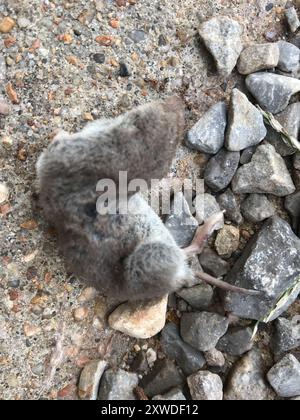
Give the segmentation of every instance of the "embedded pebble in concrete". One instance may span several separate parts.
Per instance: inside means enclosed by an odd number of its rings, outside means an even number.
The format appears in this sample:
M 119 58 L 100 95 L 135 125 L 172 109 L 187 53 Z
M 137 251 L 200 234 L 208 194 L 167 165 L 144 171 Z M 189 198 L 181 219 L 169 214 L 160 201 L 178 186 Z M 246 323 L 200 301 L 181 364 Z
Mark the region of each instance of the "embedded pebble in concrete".
M 0 204 L 1 204 L 7 201 L 9 197 L 9 191 L 7 185 L 3 183 L 0 183 Z
M 270 69 L 274 68 L 278 65 L 279 57 L 279 49 L 277 44 L 265 43 L 267 44 L 256 44 L 246 47 L 242 52 L 239 59 L 237 68 L 240 74 L 246 75 L 257 72 L 257 71 Z

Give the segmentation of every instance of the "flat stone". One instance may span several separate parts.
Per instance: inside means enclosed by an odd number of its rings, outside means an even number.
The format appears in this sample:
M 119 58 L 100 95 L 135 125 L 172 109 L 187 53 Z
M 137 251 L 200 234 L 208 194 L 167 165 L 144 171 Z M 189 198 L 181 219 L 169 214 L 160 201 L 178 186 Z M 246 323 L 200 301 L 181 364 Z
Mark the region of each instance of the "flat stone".
M 300 80 L 289 77 L 268 73 L 256 73 L 248 76 L 246 79 L 246 84 L 250 92 L 256 99 L 261 107 L 270 112 L 276 114 L 286 109 L 292 96 L 300 91 Z
M 101 379 L 98 398 L 100 400 L 136 400 L 133 390 L 138 384 L 138 375 L 134 373 L 130 373 L 125 371 L 121 369 L 109 369 L 104 372 Z
M 193 400 L 201 400 L 206 401 L 213 400 L 223 400 L 223 384 L 221 379 L 219 376 L 208 371 L 200 371 L 188 377 L 187 380 L 190 392 Z
M 292 355 L 290 354 L 286 356 L 279 362 L 268 372 L 267 376 L 268 380 L 273 388 L 280 397 L 297 397 L 300 393 L 300 362 Z
M 263 400 L 273 400 L 275 396 L 272 390 L 265 379 L 265 368 L 261 354 L 258 349 L 253 349 L 235 364 L 229 377 L 229 379 L 224 396 L 225 400 L 244 400 L 248 401 Z
M 300 102 L 297 102 L 288 106 L 283 112 L 276 115 L 276 118 L 281 125 L 285 128 L 288 133 L 296 139 L 298 139 L 300 132 Z M 280 134 L 270 127 L 268 130 L 267 141 L 273 145 L 278 153 L 282 156 L 287 156 L 292 155 L 296 152 L 292 147 L 285 143 Z
M 263 292 L 262 296 L 242 296 L 236 293 L 226 292 L 224 302 L 225 310 L 234 314 L 242 318 L 260 320 L 267 316 L 274 307 L 277 301 L 287 289 L 293 286 L 300 276 L 300 240 L 293 232 L 290 226 L 287 222 L 276 216 L 274 216 L 266 221 L 260 231 L 253 237 L 244 250 L 242 255 L 227 276 L 226 281 L 237 286 Z M 300 284 L 299 287 L 288 299 L 286 303 L 274 313 L 271 320 L 278 318 L 295 300 L 300 291 Z
M 167 217 L 165 221 L 165 225 L 170 232 L 174 238 L 178 246 L 182 248 L 189 246 L 194 237 L 196 230 L 199 225 L 198 221 L 193 217 L 188 204 L 183 194 L 180 192 L 174 195 L 174 199 L 171 205 L 170 213 Z
M 294 349 L 300 346 L 300 325 L 296 319 L 289 320 L 285 318 L 277 318 L 275 325 L 275 330 L 272 339 L 272 348 L 275 354 L 282 354 Z
M 225 16 L 219 16 L 202 23 L 199 29 L 199 33 L 205 45 L 215 59 L 218 71 L 222 76 L 227 77 L 229 76 L 236 65 L 238 59 L 243 48 L 243 45 L 241 37 L 243 33 L 243 28 L 238 22 Z
M 216 349 L 212 349 L 204 353 L 205 358 L 208 366 L 213 367 L 223 367 L 225 364 L 226 363 L 224 355 L 220 351 Z
M 163 350 L 167 357 L 173 360 L 175 360 L 178 365 L 183 371 L 185 375 L 189 375 L 197 371 L 202 368 L 205 364 L 205 360 L 203 354 L 188 344 L 184 342 L 180 336 L 178 327 L 172 323 L 168 323 L 162 332 L 160 342 Z
M 97 397 L 100 380 L 107 366 L 107 362 L 102 360 L 95 360 L 88 363 L 83 369 L 80 376 L 78 388 L 78 394 L 80 399 L 87 400 L 97 400 Z
M 199 257 L 200 263 L 206 273 L 217 278 L 222 277 L 228 272 L 229 268 L 229 264 L 224 260 L 217 255 L 215 251 L 210 248 L 205 248 Z
M 237 201 L 235 196 L 230 189 L 228 189 L 222 194 L 217 198 L 217 200 L 221 209 L 221 210 L 225 210 L 225 219 L 230 221 L 236 224 L 237 225 L 241 225 L 243 222 L 243 217 L 240 210 L 240 207 Z
M 185 300 L 192 308 L 199 310 L 203 310 L 207 308 L 212 305 L 214 292 L 212 287 L 205 283 L 203 283 L 190 288 L 184 288 L 176 292 L 178 296 Z
M 218 152 L 216 156 L 212 157 L 208 163 L 205 171 L 204 178 L 206 185 L 213 191 L 218 192 L 224 189 L 229 185 L 233 178 L 237 170 L 239 165 L 240 155 L 238 152 L 231 152 L 223 149 Z
M 275 209 L 265 195 L 261 194 L 250 194 L 244 201 L 241 206 L 241 209 L 244 217 L 249 221 L 253 223 L 258 223 L 275 215 L 276 212 Z
M 223 147 L 225 138 L 225 131 L 227 123 L 227 108 L 225 102 L 219 102 L 210 108 L 191 129 L 187 134 L 186 143 L 188 147 L 201 152 L 211 154 L 215 154 Z
M 210 194 L 206 193 L 202 194 L 198 194 L 193 203 L 194 206 L 196 210 L 196 218 L 199 224 L 201 224 L 205 222 L 209 217 L 219 212 L 220 212 L 220 208 L 215 198 L 215 197 Z M 223 219 L 220 223 L 219 228 L 221 228 L 224 224 Z
M 300 191 L 299 191 L 285 198 L 285 207 L 289 214 L 292 220 L 292 226 L 294 231 L 298 234 L 300 233 Z
M 205 312 L 199 312 L 197 313 L 184 313 L 181 319 L 180 329 L 183 340 L 195 348 L 201 351 L 208 351 L 215 348 L 220 338 L 226 333 L 229 324 L 228 319 L 217 314 Z
M 140 382 L 140 386 L 144 389 L 145 393 L 148 397 L 153 397 L 156 395 L 163 394 L 169 391 L 173 388 L 182 384 L 184 380 L 183 376 L 181 374 L 173 362 L 167 359 L 162 360 L 158 360 L 155 364 L 151 372 L 144 376 Z
M 276 152 L 274 147 L 270 144 L 265 144 L 258 147 L 250 163 L 246 164 L 239 168 L 232 182 L 232 188 L 233 192 L 239 194 L 250 193 L 272 194 L 281 197 L 286 196 L 295 192 L 295 187 L 290 174 L 282 157 Z
M 277 44 L 279 48 L 279 58 L 278 67 L 281 71 L 288 72 L 294 72 L 298 70 L 300 61 L 300 49 L 298 48 L 294 45 L 288 42 L 284 41 L 279 41 Z
M 233 152 L 237 152 L 258 144 L 265 138 L 267 132 L 261 112 L 248 100 L 247 96 L 235 88 L 232 93 L 229 111 L 229 119 L 225 145 L 228 150 Z
M 294 33 L 299 29 L 300 25 L 300 23 L 297 12 L 295 8 L 296 7 L 290 7 L 285 10 L 285 15 L 290 29 L 292 33 Z
M 233 226 L 229 225 L 225 225 L 218 233 L 215 243 L 215 247 L 217 252 L 220 256 L 227 257 L 229 258 L 238 248 L 239 246 L 240 234 L 239 229 Z
M 186 400 L 186 399 L 181 389 L 177 388 L 173 388 L 172 390 L 163 395 L 158 395 L 152 398 L 152 400 L 166 400 L 164 401 L 173 400 L 177 400 L 182 401 Z
M 253 332 L 251 328 L 235 327 L 231 327 L 223 337 L 219 341 L 217 345 L 217 349 L 225 353 L 235 356 L 240 356 L 252 349 L 253 345 L 253 341 L 252 338 Z
M 145 339 L 153 337 L 161 331 L 165 324 L 166 319 L 167 301 L 168 299 L 166 295 L 164 298 L 149 301 L 133 302 L 127 302 L 121 305 L 114 310 L 108 319 L 109 326 L 113 329 L 135 338 Z
M 246 47 L 242 52 L 239 59 L 237 68 L 240 74 L 246 75 L 257 72 L 257 71 L 271 69 L 276 67 L 278 63 L 279 59 L 279 49 L 277 44 L 273 43 L 266 43 L 264 44 L 257 44 Z

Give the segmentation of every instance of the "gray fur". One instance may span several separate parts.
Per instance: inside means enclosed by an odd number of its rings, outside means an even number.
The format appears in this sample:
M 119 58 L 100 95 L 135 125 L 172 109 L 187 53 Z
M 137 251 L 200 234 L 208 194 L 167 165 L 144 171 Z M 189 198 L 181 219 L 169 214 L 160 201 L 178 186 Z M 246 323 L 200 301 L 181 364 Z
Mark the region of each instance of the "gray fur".
M 135 211 L 124 215 L 120 214 L 101 216 L 95 211 L 97 198 L 96 187 L 98 180 L 108 178 L 118 182 L 119 171 L 128 171 L 128 181 L 137 178 L 146 180 L 159 179 L 167 175 L 177 147 L 183 135 L 184 111 L 181 101 L 175 96 L 164 102 L 156 102 L 136 109 L 113 120 L 100 120 L 88 125 L 79 133 L 72 135 L 65 133 L 57 136 L 38 161 L 37 168 L 41 204 L 48 221 L 57 229 L 59 240 L 68 269 L 85 282 L 97 288 L 101 293 L 123 299 L 140 299 L 158 297 L 178 289 L 191 279 L 192 274 L 186 263 L 186 255 L 180 250 L 160 219 L 138 193 L 129 198 Z M 136 209 L 140 210 L 137 216 Z

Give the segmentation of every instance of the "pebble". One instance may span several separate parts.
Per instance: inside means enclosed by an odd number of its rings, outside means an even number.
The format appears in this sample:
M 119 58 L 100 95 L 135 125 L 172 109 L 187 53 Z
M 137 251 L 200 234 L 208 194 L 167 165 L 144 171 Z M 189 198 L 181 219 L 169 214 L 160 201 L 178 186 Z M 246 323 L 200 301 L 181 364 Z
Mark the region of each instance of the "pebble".
M 153 337 L 161 331 L 165 325 L 168 296 L 166 296 L 161 299 L 148 301 L 149 302 L 127 302 L 121 305 L 114 310 L 108 319 L 109 326 L 113 329 L 135 338 L 145 339 Z
M 238 152 L 230 151 L 223 149 L 218 152 L 218 154 L 211 158 L 206 167 L 204 175 L 204 179 L 207 186 L 214 192 L 218 192 L 228 187 L 234 176 L 238 168 L 240 159 L 240 155 Z
M 200 263 L 205 272 L 212 276 L 219 278 L 223 276 L 228 272 L 229 268 L 229 264 L 224 260 L 219 257 L 215 252 L 215 251 L 210 248 L 206 247 L 203 251 L 199 257 Z
M 162 349 L 169 359 L 175 360 L 178 365 L 183 371 L 185 375 L 189 375 L 197 371 L 203 367 L 205 363 L 205 360 L 202 353 L 192 347 L 188 344 L 184 342 L 180 336 L 178 327 L 174 323 L 170 323 L 163 329 L 160 342 Z
M 272 194 L 281 197 L 291 194 L 296 190 L 284 160 L 276 151 L 274 147 L 270 144 L 265 144 L 258 147 L 250 163 L 246 164 L 239 168 L 232 182 L 232 189 L 234 193 L 240 194 L 249 193 Z
M 3 183 L 0 183 L 0 204 L 2 204 L 9 200 L 9 191 L 7 185 Z
M 166 400 L 164 401 L 173 400 L 177 400 L 182 401 L 186 400 L 186 399 L 181 389 L 177 388 L 173 388 L 168 392 L 163 395 L 158 395 L 152 398 L 152 400 Z
M 85 365 L 80 375 L 79 383 L 78 388 L 78 394 L 80 399 L 85 400 L 97 400 L 98 395 L 98 391 L 100 380 L 107 366 L 107 362 L 102 360 L 94 360 Z
M 15 27 L 16 23 L 11 17 L 4 17 L 0 22 L 0 33 L 7 33 L 11 32 L 14 27 Z
M 299 396 L 300 392 L 300 363 L 292 354 L 288 354 L 281 360 L 268 372 L 267 377 L 269 382 L 273 388 L 276 392 L 278 396 L 283 397 L 294 397 Z
M 205 352 L 215 348 L 219 340 L 227 331 L 229 323 L 226 318 L 214 313 L 204 312 L 197 313 L 185 313 L 182 315 L 180 327 L 181 335 L 184 341 L 200 351 L 204 351 Z
M 237 400 L 235 401 L 243 400 L 247 401 L 264 400 L 274 400 L 274 394 L 268 385 L 267 381 L 265 379 L 265 368 L 261 354 L 259 350 L 255 348 L 247 354 L 235 364 L 229 376 L 229 380 L 224 394 L 225 400 Z
M 224 355 L 220 351 L 216 349 L 212 349 L 212 350 L 205 352 L 204 355 L 208 366 L 213 367 L 223 367 L 225 364 L 226 363 Z
M 243 165 L 251 162 L 253 156 L 256 150 L 256 147 L 255 146 L 247 148 L 242 152 L 240 160 L 240 164 Z
M 142 30 L 133 30 L 129 35 L 130 39 L 136 43 L 139 43 L 145 40 L 147 36 L 146 32 Z
M 215 248 L 217 252 L 220 256 L 227 257 L 229 258 L 239 247 L 240 234 L 239 229 L 233 226 L 229 225 L 225 225 L 218 233 L 215 243 Z
M 248 76 L 246 79 L 246 84 L 250 92 L 256 99 L 261 107 L 270 112 L 276 114 L 286 109 L 292 96 L 300 91 L 300 80 L 275 74 L 267 73 L 256 73 Z
M 229 114 L 228 129 L 227 129 L 225 146 L 229 151 L 238 152 L 252 146 L 259 144 L 266 136 L 267 132 L 261 112 L 248 100 L 247 96 L 235 88 L 232 93 Z
M 300 275 L 300 240 L 293 232 L 289 224 L 278 216 L 273 216 L 264 223 L 261 229 L 245 248 L 241 257 L 235 264 L 225 280 L 231 284 L 253 290 L 257 290 L 262 292 L 262 296 L 241 296 L 238 294 L 230 292 L 226 292 L 224 296 L 224 306 L 225 310 L 233 314 L 242 318 L 260 320 L 266 317 L 270 312 L 279 298 L 287 289 L 295 284 Z M 300 286 L 290 295 L 285 304 L 280 307 L 272 316 L 271 321 L 277 318 L 295 301 L 300 290 Z
M 98 293 L 96 289 L 92 287 L 86 287 L 82 292 L 79 297 L 78 300 L 79 303 L 88 303 L 94 300 L 98 295 Z
M 279 49 L 277 44 L 266 43 L 264 44 L 257 44 L 246 47 L 242 52 L 239 59 L 237 68 L 240 74 L 247 75 L 261 70 L 265 70 L 274 68 L 278 65 L 279 57 Z
M 105 54 L 100 53 L 96 53 L 94 54 L 93 55 L 93 59 L 96 63 L 101 64 L 103 64 L 105 61 Z
M 284 207 L 285 205 L 285 208 L 288 212 L 292 220 L 292 225 L 293 229 L 297 234 L 300 233 L 300 191 L 297 191 L 297 192 L 287 197 L 286 196 Z
M 272 339 L 272 348 L 275 354 L 282 354 L 294 349 L 300 346 L 300 326 L 296 319 L 289 320 L 285 318 L 278 318 L 275 323 L 275 330 Z
M 4 82 L 6 78 L 6 61 L 3 55 L 0 54 L 0 82 Z
M 167 359 L 157 360 L 152 370 L 148 374 L 144 376 L 140 382 L 140 385 L 143 389 L 146 395 L 151 398 L 156 395 L 163 394 L 167 392 L 171 389 L 182 384 L 184 379 L 182 375 L 177 368 L 173 362 Z
M 1 100 L 0 98 L 0 114 L 5 116 L 9 115 L 10 112 L 10 108 L 8 104 L 5 100 Z
M 218 203 L 217 202 L 215 197 L 210 194 L 206 193 L 202 194 L 198 194 L 193 203 L 194 206 L 196 211 L 196 218 L 199 224 L 201 224 L 205 222 L 209 217 L 215 214 L 220 212 L 220 208 Z M 222 220 L 218 228 L 222 228 L 224 224 L 224 221 Z
M 210 285 L 203 283 L 190 288 L 185 288 L 180 290 L 176 292 L 178 296 L 185 300 L 192 308 L 199 310 L 203 310 L 208 308 L 212 304 L 213 300 L 213 296 L 214 294 L 213 289 Z
M 27 28 L 30 24 L 31 23 L 27 18 L 23 17 L 19 17 L 17 20 L 18 27 L 22 29 L 23 29 Z
M 284 72 L 294 72 L 298 70 L 300 61 L 300 49 L 298 48 L 294 45 L 285 41 L 279 41 L 278 44 L 280 55 L 279 57 L 278 68 Z
M 275 215 L 276 212 L 275 209 L 265 195 L 261 194 L 252 194 L 247 197 L 247 199 L 241 204 L 241 208 L 244 218 L 253 223 L 258 223 L 270 217 Z
M 217 345 L 217 349 L 223 352 L 233 356 L 241 356 L 245 353 L 252 349 L 253 346 L 253 342 L 252 338 L 253 332 L 251 328 L 235 327 L 231 327 L 223 337 L 219 341 Z
M 242 36 L 243 32 L 243 28 L 237 21 L 225 16 L 218 16 L 200 24 L 199 33 L 205 45 L 215 59 L 218 71 L 224 77 L 228 77 L 236 65 L 239 57 L 243 49 Z
M 223 146 L 225 138 L 225 131 L 227 123 L 227 108 L 225 102 L 219 102 L 211 107 L 190 130 L 187 135 L 186 142 L 187 146 L 195 150 L 205 153 L 212 154 L 216 154 Z
M 222 194 L 217 198 L 217 200 L 221 209 L 221 210 L 225 210 L 225 219 L 230 221 L 240 226 L 243 222 L 243 217 L 240 210 L 240 207 L 237 201 L 235 196 L 230 189 L 228 189 Z
M 121 62 L 119 66 L 119 76 L 122 77 L 129 77 L 131 74 L 131 72 L 130 72 L 128 67 L 126 63 Z
M 41 328 L 37 326 L 30 324 L 26 322 L 24 325 L 24 333 L 27 338 L 29 338 L 37 335 L 41 332 Z
M 134 373 L 130 373 L 125 371 L 121 369 L 109 369 L 104 372 L 101 378 L 98 397 L 99 400 L 109 400 L 113 401 L 126 400 L 136 400 L 134 393 L 134 389 L 138 386 L 138 375 Z
M 295 8 L 296 7 L 290 7 L 285 10 L 285 15 L 291 32 L 294 33 L 299 29 L 300 25 L 300 23 L 297 12 Z
M 212 400 L 216 401 L 219 400 L 223 400 L 223 384 L 221 379 L 219 376 L 208 371 L 200 371 L 188 377 L 187 380 L 192 399 L 201 401 L 208 401 Z
M 198 222 L 192 215 L 189 205 L 184 196 L 180 191 L 179 193 L 175 193 L 173 201 L 171 205 L 170 214 L 166 218 L 165 225 L 170 232 L 174 238 L 178 246 L 182 248 L 189 246 L 194 237 L 196 230 L 198 227 Z
M 149 366 L 152 367 L 154 363 L 157 359 L 157 353 L 151 348 L 149 348 L 146 353 L 146 358 Z
M 77 322 L 80 322 L 87 318 L 88 314 L 88 308 L 84 307 L 78 307 L 80 308 L 76 308 L 73 313 L 74 320 Z

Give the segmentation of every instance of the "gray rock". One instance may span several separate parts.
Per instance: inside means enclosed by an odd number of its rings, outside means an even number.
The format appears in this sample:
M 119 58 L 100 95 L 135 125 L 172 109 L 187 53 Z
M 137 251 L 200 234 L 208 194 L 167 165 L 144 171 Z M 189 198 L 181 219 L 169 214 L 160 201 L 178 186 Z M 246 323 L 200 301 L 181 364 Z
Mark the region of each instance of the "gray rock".
M 207 284 L 203 283 L 190 288 L 184 288 L 176 292 L 178 296 L 185 300 L 192 308 L 199 310 L 203 310 L 207 308 L 212 305 L 214 292 L 212 287 Z
M 242 224 L 243 223 L 243 219 L 238 202 L 237 202 L 236 198 L 230 189 L 228 189 L 222 194 L 217 198 L 217 200 L 220 206 L 221 210 L 225 210 L 225 219 L 233 222 L 238 225 Z
M 241 209 L 244 217 L 249 221 L 254 223 L 258 223 L 270 217 L 275 215 L 276 212 L 275 209 L 265 195 L 261 194 L 250 194 L 244 201 L 241 206 Z
M 300 324 L 295 321 L 297 320 L 289 320 L 285 318 L 277 318 L 275 325 L 275 330 L 272 339 L 272 348 L 275 354 L 282 354 L 296 348 L 300 345 Z
M 232 93 L 229 114 L 229 119 L 225 145 L 228 150 L 233 152 L 237 152 L 258 144 L 265 138 L 267 132 L 261 112 L 248 100 L 247 96 L 235 88 Z
M 248 76 L 246 79 L 246 84 L 250 92 L 256 99 L 261 107 L 270 112 L 276 114 L 286 109 L 292 96 L 300 91 L 300 80 L 289 77 L 268 73 L 256 73 Z
M 250 163 L 246 164 L 239 168 L 232 182 L 232 191 L 237 194 L 250 193 L 272 194 L 278 196 L 285 196 L 295 192 L 295 187 L 287 168 L 285 162 L 281 156 L 276 152 L 274 147 L 270 144 L 265 144 L 258 147 Z
M 6 77 L 6 64 L 4 56 L 1 53 L 0 55 L 0 81 L 1 83 L 5 81 Z
M 251 162 L 253 156 L 256 150 L 256 148 L 257 147 L 253 146 L 246 149 L 242 152 L 240 160 L 240 164 L 243 165 Z
M 300 61 L 300 49 L 298 48 L 294 45 L 285 41 L 280 41 L 276 44 L 278 44 L 280 54 L 279 57 L 278 68 L 283 71 L 286 72 L 294 72 L 298 70 Z
M 225 131 L 227 123 L 227 108 L 225 102 L 219 102 L 208 110 L 187 134 L 186 142 L 187 146 L 204 153 L 215 154 L 223 147 L 225 138 Z
M 295 7 L 290 7 L 285 10 L 285 15 L 290 29 L 292 33 L 295 33 L 297 31 L 300 26 L 300 22 Z
M 257 71 L 271 69 L 276 67 L 278 63 L 279 59 L 279 49 L 277 44 L 273 43 L 267 43 L 263 44 L 257 44 L 246 47 L 242 52 L 239 59 L 237 68 L 240 74 L 246 75 L 257 72 Z
M 228 273 L 229 268 L 229 264 L 215 253 L 215 251 L 210 248 L 205 248 L 199 257 L 201 265 L 206 273 L 218 278 L 223 276 Z
M 224 355 L 220 351 L 216 349 L 212 349 L 204 353 L 205 358 L 208 366 L 213 367 L 223 367 L 225 364 L 226 363 Z
M 170 359 L 175 360 L 178 365 L 183 371 L 187 376 L 197 371 L 202 368 L 205 364 L 205 360 L 201 352 L 196 350 L 188 344 L 183 341 L 180 336 L 178 327 L 174 323 L 169 323 L 163 330 L 161 336 L 161 345 L 164 352 Z
M 290 354 L 286 356 L 279 362 L 268 372 L 267 377 L 269 382 L 273 388 L 280 397 L 294 397 L 300 395 L 300 364 L 296 358 Z
M 183 248 L 188 246 L 191 242 L 194 237 L 195 232 L 199 225 L 197 221 L 192 215 L 188 204 L 183 194 L 180 192 L 175 194 L 173 202 L 172 202 L 170 215 L 167 216 L 165 223 L 165 225 L 171 233 L 178 245 Z
M 297 102 L 288 106 L 285 111 L 276 115 L 276 118 L 279 122 L 286 130 L 288 133 L 296 139 L 298 139 L 300 132 L 300 102 Z M 287 156 L 292 155 L 296 152 L 293 148 L 285 143 L 279 133 L 270 127 L 268 130 L 267 141 L 273 145 L 278 153 L 282 156 Z
M 206 185 L 212 190 L 216 192 L 220 191 L 226 188 L 230 183 L 238 168 L 240 158 L 240 154 L 237 152 L 232 152 L 222 149 L 216 156 L 212 157 L 208 163 L 205 171 L 204 178 Z
M 129 373 L 121 369 L 113 370 L 114 369 L 109 369 L 104 372 L 100 383 L 98 399 L 101 400 L 135 400 L 136 398 L 133 391 L 138 384 L 138 375 L 134 373 Z
M 146 32 L 142 30 L 137 30 L 139 29 L 132 31 L 129 35 L 130 39 L 136 43 L 137 43 L 141 42 L 145 40 L 147 36 Z
M 299 171 L 300 171 L 300 153 L 296 153 L 294 157 L 294 161 L 293 164 L 295 169 Z
M 235 327 L 231 327 L 223 337 L 219 341 L 217 345 L 217 349 L 228 354 L 235 356 L 240 356 L 252 349 L 253 345 L 253 341 L 252 338 L 253 332 L 251 328 Z
M 299 191 L 285 198 L 285 207 L 289 214 L 292 220 L 292 225 L 293 229 L 296 233 L 298 236 L 300 233 L 300 191 Z
M 223 400 L 223 384 L 221 379 L 219 376 L 208 371 L 200 371 L 188 377 L 187 380 L 190 392 L 193 400 L 201 400 L 206 401 L 213 400 Z
M 177 388 L 175 388 L 163 395 L 158 395 L 152 398 L 152 400 L 173 400 L 177 400 L 182 401 L 186 400 L 186 399 L 181 389 Z
M 272 309 L 279 298 L 284 292 L 295 284 L 300 275 L 300 239 L 293 233 L 289 224 L 277 216 L 275 216 L 265 222 L 262 228 L 258 234 L 254 236 L 245 249 L 242 255 L 228 275 L 226 281 L 234 285 L 263 292 L 261 296 L 244 296 L 228 292 L 225 293 L 225 310 L 234 314 L 242 318 L 260 320 L 269 314 Z M 295 300 L 300 291 L 300 284 L 299 288 L 290 296 L 285 305 L 278 309 L 273 315 L 272 320 L 280 316 Z
M 207 48 L 215 59 L 218 71 L 222 76 L 227 77 L 229 76 L 236 65 L 238 59 L 243 48 L 242 40 L 241 37 L 243 33 L 243 28 L 238 22 L 225 16 L 217 16 L 201 24 L 199 31 L 200 36 L 204 42 Z
M 220 208 L 215 198 L 215 197 L 210 194 L 205 193 L 203 194 L 198 194 L 193 203 L 194 206 L 196 211 L 196 218 L 199 224 L 201 224 L 205 222 L 209 217 L 216 213 L 220 212 Z M 219 228 L 221 228 L 224 224 L 223 219 L 220 223 Z
M 247 354 L 235 364 L 231 373 L 229 379 L 225 392 L 225 400 L 245 400 L 249 401 L 262 400 L 273 400 L 275 396 L 272 390 L 268 385 L 265 379 L 265 368 L 262 357 L 258 349 L 254 349 Z
M 184 379 L 173 362 L 169 360 L 165 359 L 163 360 L 158 360 L 155 364 L 151 372 L 144 376 L 140 382 L 140 386 L 144 389 L 146 395 L 151 398 L 157 395 L 163 394 L 167 392 L 171 389 L 177 386 L 182 384 Z
M 181 319 L 180 330 L 183 340 L 195 348 L 201 351 L 208 351 L 215 348 L 220 338 L 226 333 L 229 324 L 228 319 L 217 314 L 205 312 L 200 312 L 198 313 L 184 313 Z
M 130 366 L 130 370 L 133 372 L 141 374 L 145 374 L 146 371 L 148 371 L 149 367 L 146 354 L 144 351 L 139 351 L 133 360 Z
M 215 248 L 218 254 L 221 256 L 228 258 L 237 250 L 239 246 L 240 234 L 239 229 L 233 226 L 229 225 L 225 225 L 224 228 L 219 231 L 216 238 L 215 243 Z
M 88 363 L 83 369 L 80 376 L 78 388 L 78 394 L 80 399 L 87 400 L 96 400 L 97 398 L 98 391 L 100 380 L 107 366 L 107 362 L 102 360 L 95 360 Z

